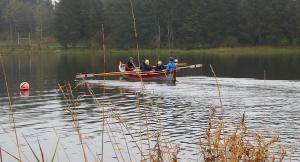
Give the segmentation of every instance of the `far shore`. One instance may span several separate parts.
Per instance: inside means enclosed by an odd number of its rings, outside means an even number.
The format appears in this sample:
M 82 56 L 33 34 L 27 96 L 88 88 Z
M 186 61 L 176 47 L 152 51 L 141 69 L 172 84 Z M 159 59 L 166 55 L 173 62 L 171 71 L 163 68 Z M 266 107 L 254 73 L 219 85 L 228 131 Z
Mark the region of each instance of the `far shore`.
M 201 49 L 165 49 L 167 48 L 161 49 L 139 49 L 140 54 L 146 55 L 151 54 L 167 55 L 180 54 L 188 55 L 189 54 L 216 54 L 221 55 L 219 54 L 234 55 L 243 55 L 248 54 L 254 55 L 283 54 L 300 54 L 300 46 L 247 46 L 243 47 L 221 47 Z M 9 54 L 49 54 L 53 53 L 70 54 L 80 54 L 84 53 L 97 54 L 103 54 L 102 49 L 82 47 L 67 48 L 55 47 L 48 48 L 22 47 L 13 47 L 15 48 L 7 47 L 0 47 L 0 54 L 4 55 Z M 106 53 L 109 54 L 109 53 L 120 54 L 137 53 L 137 49 L 106 49 Z

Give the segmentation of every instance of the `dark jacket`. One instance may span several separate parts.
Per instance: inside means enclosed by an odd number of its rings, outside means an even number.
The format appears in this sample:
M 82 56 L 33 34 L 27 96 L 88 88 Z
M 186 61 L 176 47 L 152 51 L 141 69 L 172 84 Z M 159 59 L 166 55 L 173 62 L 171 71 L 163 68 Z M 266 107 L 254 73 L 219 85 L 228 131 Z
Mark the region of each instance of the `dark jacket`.
M 125 70 L 128 71 L 133 71 L 135 68 L 135 66 L 133 62 L 128 61 L 125 66 Z
M 144 64 L 142 69 L 140 70 L 143 71 L 151 71 L 153 69 L 151 65 L 148 65 Z
M 157 65 L 155 68 L 156 71 L 161 71 L 165 69 L 165 66 L 163 65 Z

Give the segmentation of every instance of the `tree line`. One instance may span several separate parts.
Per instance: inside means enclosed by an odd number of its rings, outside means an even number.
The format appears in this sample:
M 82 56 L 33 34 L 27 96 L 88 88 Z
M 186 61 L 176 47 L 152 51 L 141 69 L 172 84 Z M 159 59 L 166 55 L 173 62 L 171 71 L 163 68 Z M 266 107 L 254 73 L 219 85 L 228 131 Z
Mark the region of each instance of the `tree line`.
M 36 39 L 41 41 L 45 38 L 46 39 L 49 34 L 53 31 L 51 27 L 54 22 L 54 9 L 51 0 L 0 0 L 0 41 L 6 41 L 15 42 L 18 36 L 21 37 L 28 37 L 31 32 L 32 39 Z
M 137 25 L 138 40 L 142 48 L 201 48 L 223 46 L 258 45 L 300 45 L 300 0 L 294 0 L 193 0 L 133 0 L 134 11 Z M 54 3 L 49 0 L 0 0 L 0 40 L 15 40 L 17 32 L 26 33 L 31 32 L 40 42 L 46 38 L 53 38 L 65 47 L 70 46 L 99 46 L 101 41 L 100 37 L 101 33 L 101 24 L 104 24 L 106 38 L 107 44 L 113 48 L 135 48 L 135 39 L 133 29 L 133 19 L 131 13 L 130 0 L 64 0 Z

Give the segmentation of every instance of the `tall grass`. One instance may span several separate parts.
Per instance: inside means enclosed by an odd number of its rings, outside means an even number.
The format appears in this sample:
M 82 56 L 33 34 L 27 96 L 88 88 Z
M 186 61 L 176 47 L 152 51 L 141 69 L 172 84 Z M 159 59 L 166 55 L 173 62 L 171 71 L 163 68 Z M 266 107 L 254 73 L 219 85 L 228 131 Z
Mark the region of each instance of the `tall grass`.
M 13 128 L 16 142 L 16 146 L 18 151 L 18 158 L 19 160 L 17 161 L 22 161 L 21 158 L 21 152 L 20 148 L 19 139 L 16 127 L 16 124 L 14 116 L 14 111 L 12 105 L 12 103 L 9 91 L 6 75 L 5 67 L 3 61 L 2 55 L 0 52 L 0 58 L 2 69 L 3 74 L 5 83 L 6 89 L 7 94 L 9 103 L 9 108 L 12 121 Z
M 83 134 L 81 133 L 79 124 L 77 110 L 76 110 L 78 103 L 76 98 L 74 97 L 72 89 L 70 83 L 66 84 L 65 83 L 64 87 L 63 87 L 59 85 L 59 88 L 62 93 L 64 98 L 67 105 L 66 111 L 67 110 L 70 114 L 72 118 L 74 128 L 77 133 L 82 150 L 84 159 L 85 162 L 89 161 L 87 159 L 86 151 L 84 145 L 83 138 Z M 66 92 L 64 90 L 65 88 Z
M 287 152 L 280 144 L 276 144 L 279 142 L 279 134 L 274 134 L 268 139 L 262 134 L 257 133 L 252 131 L 248 129 L 246 124 L 245 113 L 241 116 L 237 122 L 234 130 L 229 132 L 224 131 L 226 126 L 224 121 L 219 119 L 216 115 L 216 107 L 211 107 L 211 114 L 208 123 L 208 127 L 205 132 L 205 136 L 201 138 L 200 146 L 204 161 L 224 161 L 237 162 L 242 161 L 249 162 L 268 161 L 272 162 L 277 161 L 282 162 L 287 156 Z M 278 146 L 277 150 L 273 147 L 277 145 Z

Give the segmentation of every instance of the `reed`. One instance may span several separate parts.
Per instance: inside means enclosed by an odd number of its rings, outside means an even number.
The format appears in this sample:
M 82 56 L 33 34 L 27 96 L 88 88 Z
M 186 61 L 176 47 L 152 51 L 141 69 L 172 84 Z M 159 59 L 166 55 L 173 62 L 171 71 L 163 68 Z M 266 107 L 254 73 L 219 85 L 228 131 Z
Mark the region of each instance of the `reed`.
M 3 162 L 2 154 L 2 150 L 0 145 L 0 162 Z
M 215 79 L 218 91 L 218 94 L 220 103 L 220 107 L 222 107 L 223 103 L 222 104 L 222 99 L 221 94 L 220 85 L 215 72 L 212 65 L 210 63 L 210 67 L 213 74 L 213 76 Z
M 102 42 L 103 58 L 103 72 L 106 73 L 106 53 L 105 38 L 104 26 L 103 23 L 101 27 L 102 31 Z M 103 162 L 104 152 L 104 136 L 105 122 L 105 118 L 104 107 L 102 107 L 102 112 L 103 110 L 102 117 L 102 140 L 101 147 L 102 145 L 101 150 L 101 160 L 99 161 Z M 105 87 L 104 85 L 103 92 L 104 97 L 105 95 Z M 105 76 L 104 78 L 103 77 L 104 81 L 106 80 Z
M 83 154 L 84 160 L 86 162 L 88 162 L 88 157 L 87 159 L 86 151 L 84 146 L 83 137 L 82 133 L 81 133 L 78 119 L 78 115 L 76 110 L 78 103 L 76 98 L 74 97 L 71 85 L 72 84 L 68 83 L 63 86 L 59 85 L 60 92 L 62 93 L 67 105 L 66 111 L 68 111 L 72 117 L 73 125 L 74 128 L 77 133 L 81 146 Z M 68 93 L 65 93 L 66 92 Z
M 9 102 L 9 108 L 11 115 L 12 123 L 15 137 L 17 149 L 18 151 L 18 158 L 20 162 L 22 161 L 21 155 L 21 151 L 20 148 L 18 135 L 17 131 L 16 126 L 14 115 L 14 111 L 12 105 L 12 103 L 9 91 L 7 80 L 5 68 L 3 61 L 2 55 L 0 52 L 0 57 L 2 69 L 3 74 L 5 82 L 6 90 Z
M 211 107 L 211 112 L 207 128 L 204 135 L 201 139 L 200 146 L 201 153 L 203 157 L 204 161 L 222 161 L 237 162 L 242 161 L 249 162 L 266 161 L 271 162 L 278 161 L 280 162 L 284 160 L 287 155 L 287 151 L 278 143 L 280 138 L 278 134 L 273 134 L 269 139 L 262 134 L 254 132 L 248 129 L 246 125 L 245 113 L 240 117 L 238 121 L 234 130 L 229 132 L 225 132 L 225 122 L 221 119 L 216 116 L 217 111 L 216 107 Z M 273 147 L 278 144 L 278 151 Z
M 133 20 L 134 33 L 136 42 L 136 47 L 137 53 L 139 64 L 140 67 L 140 53 L 139 48 L 138 35 L 136 21 L 134 10 L 133 1 L 131 0 L 129 0 L 130 4 L 131 15 Z

